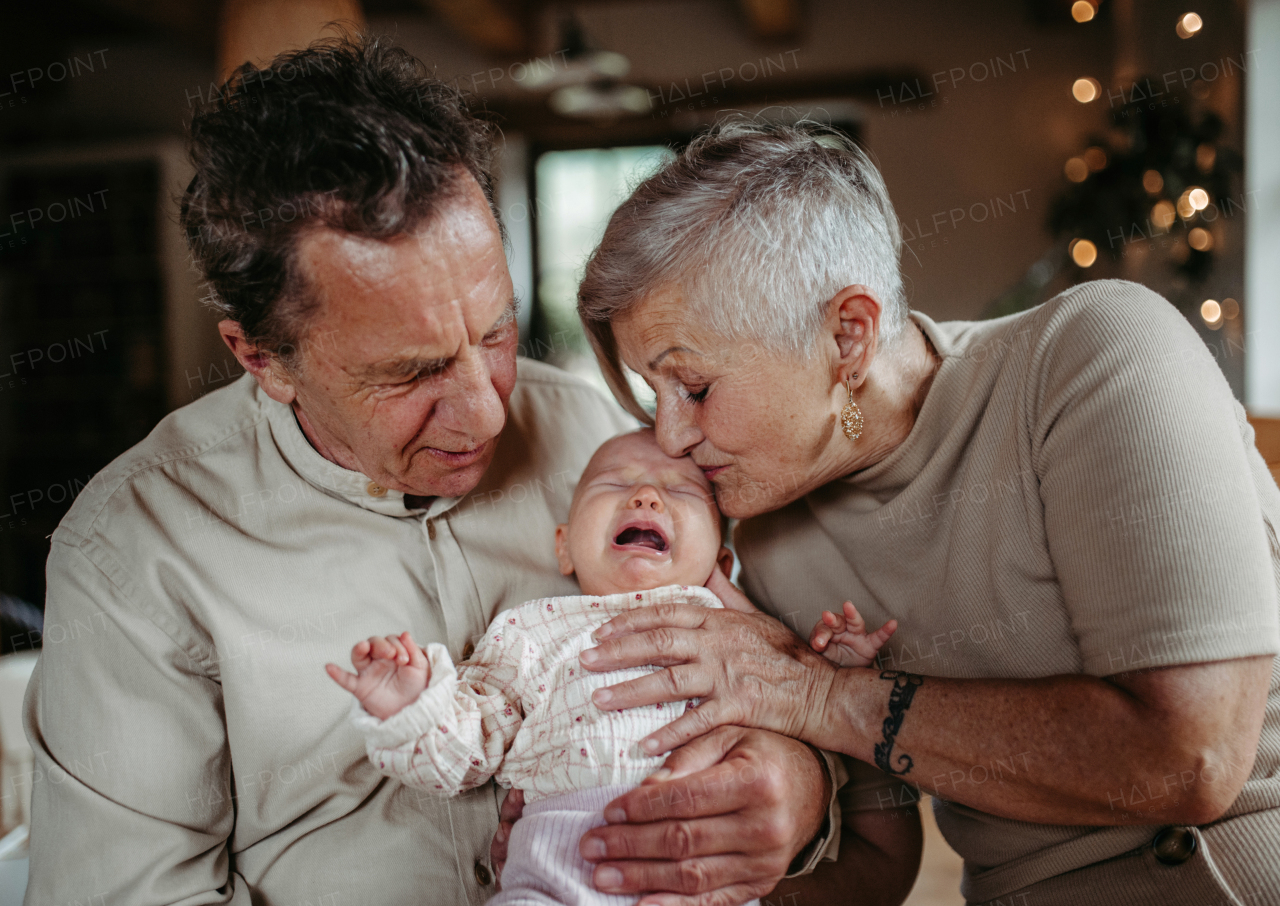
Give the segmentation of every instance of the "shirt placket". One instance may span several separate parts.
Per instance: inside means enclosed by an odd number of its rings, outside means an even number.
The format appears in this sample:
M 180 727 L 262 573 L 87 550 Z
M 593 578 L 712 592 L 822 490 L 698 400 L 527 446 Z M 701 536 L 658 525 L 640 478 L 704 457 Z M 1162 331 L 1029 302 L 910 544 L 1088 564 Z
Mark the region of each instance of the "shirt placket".
M 437 500 L 419 518 L 422 539 L 432 563 L 438 601 L 444 622 L 451 658 L 457 663 L 470 657 L 474 650 L 473 639 L 480 637 L 488 626 L 475 582 L 446 515 L 452 508 L 452 502 Z M 488 855 L 489 844 L 497 828 L 498 794 L 494 784 L 487 785 L 446 801 L 450 817 L 450 829 L 461 886 L 465 888 L 470 903 L 482 903 L 494 893 L 494 878 Z M 490 821 L 476 821 L 477 810 L 458 806 L 472 797 L 486 797 L 491 801 Z

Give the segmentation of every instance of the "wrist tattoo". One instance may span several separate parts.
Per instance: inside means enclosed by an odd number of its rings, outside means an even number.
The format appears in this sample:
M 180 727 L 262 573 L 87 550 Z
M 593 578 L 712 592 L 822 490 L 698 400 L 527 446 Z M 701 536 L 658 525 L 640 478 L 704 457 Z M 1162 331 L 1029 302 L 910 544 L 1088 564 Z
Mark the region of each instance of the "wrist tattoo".
M 898 671 L 883 671 L 880 675 L 881 679 L 892 680 L 894 685 L 889 698 L 889 713 L 882 725 L 883 741 L 874 745 L 874 757 L 876 766 L 886 773 L 893 775 L 905 775 L 913 768 L 913 760 L 907 753 L 899 753 L 895 759 L 890 759 L 897 735 L 900 730 L 917 688 L 923 684 L 924 677 Z M 900 770 L 894 770 L 893 761 L 902 766 Z

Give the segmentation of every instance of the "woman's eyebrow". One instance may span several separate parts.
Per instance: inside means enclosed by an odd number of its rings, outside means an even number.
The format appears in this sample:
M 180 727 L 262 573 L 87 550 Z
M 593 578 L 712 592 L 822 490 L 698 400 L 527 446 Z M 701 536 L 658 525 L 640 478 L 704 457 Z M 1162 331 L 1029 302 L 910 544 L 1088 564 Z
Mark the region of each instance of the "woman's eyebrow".
M 700 356 L 701 354 L 694 350 L 681 346 L 675 346 L 669 348 L 661 353 L 650 362 L 647 367 L 651 371 L 657 368 L 661 361 L 671 353 L 682 352 Z

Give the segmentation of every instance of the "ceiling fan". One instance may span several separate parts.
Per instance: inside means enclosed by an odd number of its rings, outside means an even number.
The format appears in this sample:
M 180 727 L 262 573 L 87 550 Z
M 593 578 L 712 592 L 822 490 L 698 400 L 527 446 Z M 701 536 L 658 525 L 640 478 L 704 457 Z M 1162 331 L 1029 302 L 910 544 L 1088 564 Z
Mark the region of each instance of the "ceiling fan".
M 562 65 L 550 67 L 529 66 L 529 76 L 520 83 L 528 90 L 548 93 L 548 104 L 553 111 L 565 117 L 594 120 L 610 120 L 647 114 L 651 109 L 650 92 L 645 88 L 624 82 L 632 64 L 623 54 L 598 48 L 589 41 L 581 25 L 573 15 L 566 15 L 562 21 L 560 34 Z

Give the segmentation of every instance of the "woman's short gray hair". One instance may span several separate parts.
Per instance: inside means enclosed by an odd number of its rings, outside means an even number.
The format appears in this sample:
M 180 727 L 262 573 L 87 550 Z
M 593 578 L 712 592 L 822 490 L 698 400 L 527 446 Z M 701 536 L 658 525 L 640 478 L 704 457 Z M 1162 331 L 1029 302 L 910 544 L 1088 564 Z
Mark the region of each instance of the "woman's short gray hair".
M 880 343 L 890 342 L 902 329 L 907 315 L 899 263 L 902 236 L 883 178 L 867 154 L 842 132 L 815 122 L 781 125 L 736 117 L 721 122 L 639 186 L 613 214 L 601 242 L 589 260 L 579 292 L 579 313 L 610 385 L 621 402 L 636 415 L 642 414 L 623 375 L 611 326 L 659 288 L 681 285 L 694 318 L 729 339 L 751 339 L 784 355 L 803 357 L 812 353 L 831 298 L 846 285 L 865 284 L 881 299 Z

